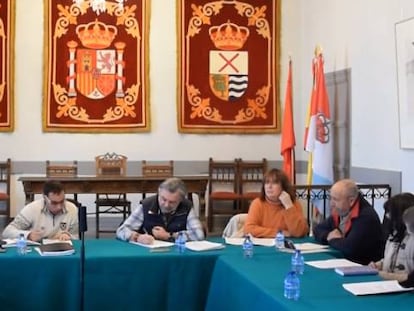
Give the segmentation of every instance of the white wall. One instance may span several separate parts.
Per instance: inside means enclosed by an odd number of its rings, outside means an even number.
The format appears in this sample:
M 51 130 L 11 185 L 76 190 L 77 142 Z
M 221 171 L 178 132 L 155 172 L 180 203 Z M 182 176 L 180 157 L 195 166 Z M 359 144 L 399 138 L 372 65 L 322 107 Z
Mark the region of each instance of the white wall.
M 414 191 L 414 150 L 400 150 L 399 138 L 398 107 L 394 26 L 397 21 L 414 16 L 414 1 L 407 0 L 282 0 L 281 80 L 280 88 L 282 101 L 284 97 L 288 56 L 292 57 L 294 64 L 294 94 L 296 135 L 297 139 L 296 158 L 305 162 L 307 158 L 302 149 L 305 117 L 311 86 L 311 62 L 315 45 L 319 44 L 323 47 L 325 58 L 325 72 L 352 68 L 352 139 L 351 166 L 403 171 L 403 190 Z M 271 160 L 279 160 L 280 135 L 195 135 L 178 133 L 176 123 L 176 27 L 175 0 L 151 0 L 150 50 L 150 100 L 152 129 L 150 133 L 139 134 L 70 134 L 42 132 L 43 27 L 43 0 L 18 0 L 16 4 L 16 80 L 15 84 L 16 98 L 15 102 L 16 124 L 14 133 L 0 133 L 0 158 L 10 157 L 15 161 L 74 160 L 91 161 L 96 154 L 113 151 L 125 154 L 132 160 L 148 159 L 207 160 L 209 156 L 220 159 L 239 157 L 250 159 L 265 157 Z
M 0 144 L 8 147 L 0 149 L 0 158 L 10 157 L 15 161 L 43 161 L 47 158 L 51 160 L 92 160 L 95 155 L 109 151 L 125 154 L 132 160 L 148 159 L 161 160 L 169 159 L 180 160 L 207 160 L 209 156 L 219 159 L 227 159 L 237 157 L 248 159 L 256 159 L 264 157 L 271 159 L 278 159 L 280 142 L 278 134 L 258 135 L 208 135 L 178 134 L 177 129 L 176 102 L 176 28 L 175 0 L 151 0 L 150 49 L 150 103 L 152 128 L 150 133 L 118 134 L 84 134 L 42 133 L 42 126 L 43 33 L 43 0 L 20 0 L 15 2 L 17 7 L 16 22 L 16 126 L 13 134 L 0 134 Z
M 301 39 L 300 54 L 303 73 L 296 99 L 300 98 L 299 102 L 305 102 L 309 95 L 309 89 L 311 81 L 308 73 L 313 50 L 316 44 L 320 44 L 324 48 L 325 62 L 325 71 L 328 72 L 352 67 L 352 107 L 351 166 L 356 167 L 376 168 L 387 170 L 402 171 L 402 191 L 414 191 L 414 169 L 412 164 L 414 160 L 414 150 L 400 150 L 396 60 L 395 39 L 394 31 L 396 22 L 414 16 L 414 2 L 409 0 L 392 1 L 386 0 L 366 0 L 362 1 L 354 0 L 309 0 L 307 1 L 294 1 L 296 5 L 300 6 L 301 21 L 299 26 Z M 303 122 L 296 123 L 299 127 Z M 285 4 L 292 1 L 282 1 Z M 290 48 L 285 45 L 284 50 Z

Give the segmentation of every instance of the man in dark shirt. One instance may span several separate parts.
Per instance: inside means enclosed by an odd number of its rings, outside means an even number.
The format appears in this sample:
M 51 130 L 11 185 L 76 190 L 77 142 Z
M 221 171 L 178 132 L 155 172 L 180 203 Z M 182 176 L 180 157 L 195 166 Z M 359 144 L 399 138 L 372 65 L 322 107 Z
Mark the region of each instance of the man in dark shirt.
M 356 184 L 353 180 L 348 179 L 344 179 L 337 182 L 332 186 L 330 203 L 331 207 L 331 216 L 319 224 L 314 227 L 313 233 L 316 240 L 321 243 L 328 244 L 333 248 L 341 252 L 345 258 L 361 264 L 365 264 L 381 259 L 383 255 L 385 243 L 381 222 L 376 212 L 370 204 L 362 197 Z

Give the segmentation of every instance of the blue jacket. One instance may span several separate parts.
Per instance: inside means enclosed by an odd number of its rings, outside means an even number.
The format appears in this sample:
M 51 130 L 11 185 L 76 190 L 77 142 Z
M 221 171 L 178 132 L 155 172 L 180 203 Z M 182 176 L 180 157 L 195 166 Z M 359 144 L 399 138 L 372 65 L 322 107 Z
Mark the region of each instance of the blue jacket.
M 146 232 L 151 234 L 152 230 L 154 226 L 159 226 L 163 227 L 166 231 L 172 233 L 181 231 L 186 230 L 187 218 L 190 211 L 192 207 L 192 203 L 187 199 L 182 200 L 178 206 L 174 213 L 168 214 L 163 214 L 160 209 L 158 201 L 158 195 L 146 198 L 142 201 L 142 205 L 144 214 L 144 220 L 142 225 L 138 232 L 142 234 Z
M 338 222 L 337 215 L 333 214 L 328 218 L 319 224 L 315 226 L 313 231 L 314 237 L 317 241 L 323 244 L 328 244 L 333 248 L 341 252 L 345 258 L 358 263 L 366 265 L 372 261 L 377 261 L 383 258 L 385 242 L 381 222 L 376 212 L 370 204 L 359 194 L 359 204 L 351 208 L 352 215 L 349 226 L 343 238 L 331 239 L 328 243 L 327 236 L 331 231 L 338 227 Z

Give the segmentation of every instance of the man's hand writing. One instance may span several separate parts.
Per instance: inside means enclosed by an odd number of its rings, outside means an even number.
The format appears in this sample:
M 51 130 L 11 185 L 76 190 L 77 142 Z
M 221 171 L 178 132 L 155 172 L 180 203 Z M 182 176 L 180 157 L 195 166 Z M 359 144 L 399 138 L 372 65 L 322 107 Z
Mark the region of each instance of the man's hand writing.
M 161 240 L 168 240 L 170 236 L 169 232 L 166 231 L 163 227 L 159 226 L 154 226 L 152 230 L 152 233 L 155 238 Z

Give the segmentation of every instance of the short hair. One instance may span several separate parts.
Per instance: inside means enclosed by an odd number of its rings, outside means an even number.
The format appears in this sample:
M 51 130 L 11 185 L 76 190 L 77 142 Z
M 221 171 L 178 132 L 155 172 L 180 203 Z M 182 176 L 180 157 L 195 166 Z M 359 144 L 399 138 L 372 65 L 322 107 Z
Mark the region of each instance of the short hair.
M 283 191 L 285 191 L 289 194 L 292 201 L 295 201 L 296 197 L 296 192 L 289 179 L 285 172 L 279 169 L 275 168 L 273 168 L 266 172 L 263 177 L 260 198 L 261 202 L 266 200 L 265 188 L 265 184 L 271 182 L 280 184 Z
M 54 180 L 50 180 L 46 181 L 43 187 L 43 194 L 47 196 L 50 194 L 48 193 L 60 194 L 64 189 L 63 185 L 61 182 Z
M 359 196 L 359 189 L 355 181 L 351 179 L 343 179 L 338 182 L 343 185 L 342 186 L 345 192 L 345 195 L 349 197 L 356 198 Z
M 182 180 L 178 178 L 173 177 L 167 179 L 160 184 L 159 189 L 160 190 L 166 190 L 171 193 L 174 193 L 178 191 L 182 199 L 184 199 L 185 198 L 187 194 L 187 190 L 185 185 L 183 181 Z

